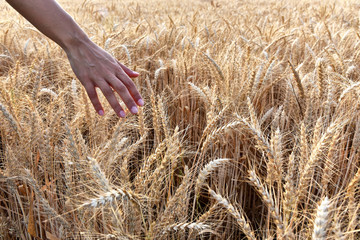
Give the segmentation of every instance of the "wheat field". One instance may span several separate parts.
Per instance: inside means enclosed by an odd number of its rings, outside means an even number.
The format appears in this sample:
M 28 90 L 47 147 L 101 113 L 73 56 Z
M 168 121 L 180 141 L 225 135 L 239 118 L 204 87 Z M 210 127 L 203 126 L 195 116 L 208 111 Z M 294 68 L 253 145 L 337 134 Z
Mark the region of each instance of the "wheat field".
M 67 10 L 95 42 L 125 64 L 141 74 L 135 81 L 145 100 L 145 105 L 136 116 L 128 113 L 126 119 L 119 119 L 99 92 L 106 114 L 101 117 L 93 109 L 84 89 L 71 70 L 65 53 L 55 44 L 45 37 L 4 2 L 0 3 L 0 132 L 0 239 L 267 239 L 359 239 L 360 177 L 360 5 L 355 1 L 277 1 L 221 0 L 217 1 L 195 0 L 172 1 L 156 0 L 112 1 L 88 0 L 76 1 L 60 0 L 60 4 Z

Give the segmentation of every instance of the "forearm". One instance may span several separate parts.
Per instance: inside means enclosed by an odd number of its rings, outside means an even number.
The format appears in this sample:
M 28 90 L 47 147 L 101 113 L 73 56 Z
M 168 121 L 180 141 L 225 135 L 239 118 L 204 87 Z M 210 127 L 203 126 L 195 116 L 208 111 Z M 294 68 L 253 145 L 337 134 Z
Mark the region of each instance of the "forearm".
M 68 14 L 59 6 L 55 0 L 6 0 L 9 4 L 44 34 L 54 41 L 64 49 L 70 62 L 73 71 L 85 88 L 94 107 L 99 115 L 103 115 L 104 111 L 97 94 L 96 88 L 100 88 L 113 109 L 119 117 L 125 117 L 125 113 L 114 93 L 115 91 L 120 96 L 130 111 L 135 115 L 138 111 L 137 105 L 142 106 L 144 103 L 139 92 L 130 77 L 137 77 L 139 74 L 131 70 L 119 62 L 108 53 L 92 42 L 72 18 L 69 14 Z
M 10 5 L 30 22 L 39 30 L 48 37 L 54 41 L 59 45 L 67 52 L 70 48 L 82 43 L 87 42 L 91 42 L 87 36 L 77 24 L 70 15 L 65 12 L 58 4 L 55 0 L 6 0 Z

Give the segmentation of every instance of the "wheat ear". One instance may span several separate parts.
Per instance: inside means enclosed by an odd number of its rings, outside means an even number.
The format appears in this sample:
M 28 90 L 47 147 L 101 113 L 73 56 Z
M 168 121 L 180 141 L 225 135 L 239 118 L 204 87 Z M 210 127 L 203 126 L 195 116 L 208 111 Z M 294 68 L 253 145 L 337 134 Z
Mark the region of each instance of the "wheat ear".
M 267 205 L 271 215 L 273 218 L 277 227 L 278 232 L 280 236 L 280 238 L 282 238 L 284 233 L 284 226 L 283 222 L 278 206 L 275 205 L 274 200 L 272 194 L 268 191 L 267 187 L 262 184 L 259 179 L 255 172 L 256 171 L 251 170 L 250 172 L 249 170 L 249 179 L 256 188 L 256 189 L 262 198 L 266 205 Z
M 316 71 L 317 73 L 317 81 L 319 92 L 319 96 L 318 94 L 319 99 L 323 99 L 324 94 L 325 90 L 325 75 L 323 65 L 323 60 L 320 58 L 319 58 L 316 63 L 317 67 Z
M 298 188 L 297 192 L 299 201 L 303 199 L 305 193 L 308 188 L 307 184 L 310 178 L 313 173 L 313 171 L 319 158 L 320 153 L 323 151 L 324 146 L 326 146 L 329 140 L 340 126 L 341 126 L 339 122 L 333 122 L 327 129 L 327 130 L 313 148 L 310 155 L 309 159 L 303 167 L 303 169 L 300 174 Z M 343 123 L 345 122 L 344 120 Z
M 327 158 L 325 162 L 325 165 L 323 171 L 323 175 L 321 181 L 321 183 L 323 195 L 327 192 L 329 183 L 330 183 L 332 175 L 334 170 L 335 164 L 335 156 L 337 149 L 337 145 L 339 137 L 339 134 L 335 134 L 332 138 L 328 152 Z
M 277 129 L 273 135 L 270 142 L 272 150 L 274 154 L 274 158 L 272 158 L 268 159 L 267 166 L 267 173 L 268 171 L 267 178 L 267 182 L 271 183 L 274 180 L 279 182 L 280 183 L 282 179 L 282 174 L 283 170 L 282 166 L 283 162 L 282 157 L 282 142 L 281 137 L 280 130 L 278 127 Z
M 7 119 L 11 126 L 20 137 L 20 131 L 19 133 L 17 125 L 12 115 L 9 113 L 4 105 L 0 103 L 0 112 L 1 110 L 3 114 L 6 119 Z
M 110 191 L 111 189 L 110 184 L 108 180 L 103 172 L 100 167 L 97 161 L 94 159 L 90 157 L 87 157 L 87 158 L 91 164 L 91 168 L 94 174 L 99 181 L 101 186 L 102 186 L 105 191 Z
M 329 219 L 330 211 L 329 213 L 331 203 L 327 196 L 321 202 L 317 209 L 317 213 L 316 216 L 314 223 L 314 228 L 313 232 L 312 237 L 313 240 L 326 240 L 327 235 L 327 231 Z
M 226 199 L 209 188 L 209 192 L 212 197 L 223 207 L 234 217 L 242 230 L 249 240 L 252 240 L 256 239 L 253 231 L 251 227 L 245 217 L 243 211 L 239 211 Z
M 195 230 L 199 232 L 206 229 L 210 229 L 212 228 L 208 225 L 198 222 L 200 223 L 181 223 L 173 224 L 165 228 L 162 232 L 162 234 L 166 234 L 167 232 L 176 231 L 180 231 L 178 230 L 184 231 L 187 229 L 191 230 Z
M 198 194 L 201 188 L 204 184 L 207 177 L 214 171 L 219 167 L 226 163 L 230 161 L 230 159 L 222 158 L 224 159 L 218 159 L 210 161 L 209 163 L 205 165 L 205 166 L 200 172 L 197 178 L 196 183 L 195 189 L 195 193 Z
M 360 82 L 357 82 L 352 84 L 344 90 L 341 94 L 338 101 L 339 101 L 340 104 L 341 102 L 346 95 L 352 90 L 359 86 L 360 86 Z
M 146 83 L 148 88 L 150 92 L 150 97 L 152 109 L 153 122 L 153 126 L 155 133 L 156 144 L 161 142 L 161 134 L 159 120 L 159 115 L 157 106 L 156 101 L 156 97 L 150 82 L 149 78 L 147 76 L 146 81 Z
M 305 93 L 300 77 L 298 73 L 290 61 L 288 61 L 289 64 L 294 77 L 298 88 L 300 92 L 300 96 L 302 100 L 303 99 L 305 98 Z
M 122 199 L 127 200 L 129 199 L 137 203 L 140 198 L 140 197 L 129 190 L 128 190 L 117 188 L 118 189 L 113 189 L 107 192 L 106 192 L 98 197 L 89 200 L 84 203 L 79 207 L 83 208 L 81 207 L 97 208 L 97 207 L 106 205 L 106 204 L 114 202 L 114 201 Z

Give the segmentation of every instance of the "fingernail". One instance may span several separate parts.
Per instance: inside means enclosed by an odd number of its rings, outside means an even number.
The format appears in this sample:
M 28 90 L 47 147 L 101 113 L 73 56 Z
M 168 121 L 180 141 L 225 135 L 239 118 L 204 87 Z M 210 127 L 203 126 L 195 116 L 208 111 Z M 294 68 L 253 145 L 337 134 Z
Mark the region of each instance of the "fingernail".
M 121 110 L 119 114 L 120 116 L 120 117 L 124 118 L 126 116 L 125 112 Z
M 141 98 L 139 101 L 138 99 L 138 104 L 141 106 L 145 105 L 144 104 L 144 102 Z
M 135 74 L 140 75 L 138 72 L 134 71 L 132 71 L 134 75 Z
M 102 116 L 104 115 L 104 111 L 103 110 L 99 110 L 98 113 L 101 117 Z
M 131 112 L 134 114 L 138 113 L 138 108 L 134 106 L 131 108 Z

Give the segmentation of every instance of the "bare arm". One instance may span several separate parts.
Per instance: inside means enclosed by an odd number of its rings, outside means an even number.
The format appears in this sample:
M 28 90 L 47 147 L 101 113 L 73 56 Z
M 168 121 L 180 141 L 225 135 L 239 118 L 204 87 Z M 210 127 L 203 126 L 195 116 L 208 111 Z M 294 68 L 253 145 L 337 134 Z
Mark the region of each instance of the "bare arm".
M 69 14 L 67 14 L 55 0 L 6 0 L 9 4 L 44 34 L 63 48 L 67 55 L 74 73 L 84 86 L 95 109 L 101 115 L 105 114 L 98 97 L 95 88 L 99 87 L 118 116 L 124 117 L 125 113 L 115 96 L 114 91 L 118 93 L 130 111 L 134 114 L 138 112 L 137 105 L 142 106 L 144 103 L 139 93 L 130 77 L 137 77 L 139 74 L 129 69 L 118 61 L 105 51 L 91 41 L 88 37 L 72 18 Z

